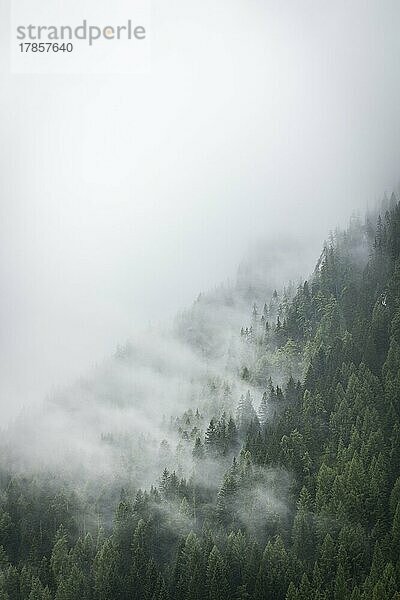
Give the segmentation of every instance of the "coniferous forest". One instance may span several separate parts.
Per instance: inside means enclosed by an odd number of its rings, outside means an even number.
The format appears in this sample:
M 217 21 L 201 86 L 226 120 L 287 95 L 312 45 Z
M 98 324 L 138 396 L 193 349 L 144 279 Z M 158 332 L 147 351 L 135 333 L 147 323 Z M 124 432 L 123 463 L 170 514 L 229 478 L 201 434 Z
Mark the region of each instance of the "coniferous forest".
M 114 457 L 107 475 L 90 474 L 90 468 L 80 475 L 50 466 L 29 468 L 13 447 L 13 432 L 3 438 L 0 480 L 0 600 L 400 600 L 400 204 L 395 194 L 376 211 L 361 217 L 353 217 L 347 229 L 334 231 L 324 246 L 310 278 L 263 294 L 248 287 L 240 292 L 248 314 L 218 359 L 223 368 L 213 369 L 219 330 L 208 317 L 217 300 L 211 295 L 200 296 L 190 309 L 176 317 L 174 336 L 206 365 L 205 372 L 190 374 L 193 381 L 185 403 L 171 402 L 171 411 L 154 418 L 154 436 L 142 436 L 124 431 L 101 431 L 98 442 L 104 452 L 97 460 L 101 472 L 103 456 Z M 132 344 L 119 347 L 112 362 L 133 372 L 140 357 Z M 98 396 L 99 408 L 109 402 L 122 407 L 131 400 L 103 386 Z M 234 304 L 236 290 L 223 291 L 225 306 Z M 44 451 L 51 456 L 57 444 L 55 439 Z M 155 369 L 160 373 L 167 368 L 160 358 Z M 70 404 L 70 424 L 78 405 Z M 81 393 L 79 411 L 88 399 Z M 90 382 L 80 382 L 81 390 L 90 388 Z

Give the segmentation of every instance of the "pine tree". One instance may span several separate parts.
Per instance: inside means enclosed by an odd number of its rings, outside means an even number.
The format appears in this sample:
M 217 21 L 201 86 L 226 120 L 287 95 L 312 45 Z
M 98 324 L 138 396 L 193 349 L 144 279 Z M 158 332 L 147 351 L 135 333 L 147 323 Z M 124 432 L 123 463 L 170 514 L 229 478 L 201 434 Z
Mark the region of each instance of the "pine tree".
M 237 421 L 239 430 L 243 433 L 246 432 L 249 427 L 253 425 L 257 427 L 259 426 L 258 418 L 253 406 L 252 399 L 249 391 L 247 391 L 246 395 L 242 395 L 238 406 L 237 413 Z
M 286 596 L 286 599 L 284 600 L 299 600 L 299 595 L 297 590 L 293 582 L 290 582 Z
M 300 494 L 297 511 L 294 521 L 292 533 L 293 545 L 294 550 L 301 559 L 310 559 L 313 555 L 315 547 L 315 528 L 313 515 L 311 509 L 311 498 L 307 489 L 304 486 Z
M 57 584 L 59 584 L 67 574 L 69 569 L 69 552 L 66 532 L 63 526 L 61 524 L 57 532 L 51 556 L 50 564 L 54 578 Z
M 217 434 L 215 420 L 211 418 L 211 420 L 205 434 L 205 445 L 206 451 L 209 455 L 213 455 L 216 453 L 217 441 Z
M 32 580 L 32 585 L 28 600 L 51 600 L 52 596 L 48 588 L 43 586 L 39 578 L 35 576 Z
M 236 516 L 236 502 L 237 482 L 234 470 L 232 470 L 226 474 L 222 485 L 218 493 L 216 510 L 218 519 L 221 524 L 227 526 L 235 522 Z
M 111 540 L 106 540 L 97 552 L 94 562 L 94 588 L 98 600 L 109 600 L 114 597 L 117 597 L 116 593 L 118 589 L 117 582 L 118 553 Z
M 207 568 L 207 582 L 208 596 L 209 600 L 229 600 L 229 593 L 228 584 L 226 576 L 226 570 L 223 559 L 220 552 L 216 546 L 214 546 L 209 556 Z
M 259 408 L 258 412 L 258 416 L 260 424 L 264 425 L 267 421 L 268 417 L 267 396 L 267 392 L 264 392 L 262 398 Z
M 338 569 L 336 575 L 334 590 L 334 600 L 346 600 L 347 596 L 347 591 L 344 570 L 343 565 L 339 564 Z
M 400 499 L 397 504 L 395 513 L 393 519 L 391 535 L 392 539 L 392 549 L 394 557 L 400 557 Z

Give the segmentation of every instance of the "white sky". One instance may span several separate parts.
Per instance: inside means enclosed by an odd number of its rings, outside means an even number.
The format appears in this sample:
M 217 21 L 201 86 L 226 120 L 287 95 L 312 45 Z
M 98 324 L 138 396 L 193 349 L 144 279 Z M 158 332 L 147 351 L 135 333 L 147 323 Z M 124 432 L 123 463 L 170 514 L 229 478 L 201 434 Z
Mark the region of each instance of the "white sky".
M 148 323 L 169 318 L 201 292 L 233 275 L 248 246 L 259 238 L 289 234 L 303 241 L 305 256 L 316 255 L 330 228 L 346 221 L 353 210 L 371 204 L 398 185 L 400 158 L 400 5 L 398 1 L 256 0 L 153 0 L 151 34 L 153 58 L 150 75 L 113 76 L 11 75 L 8 71 L 8 2 L 0 0 L 0 280 L 1 284 L 0 419 L 42 397 L 52 386 L 63 384 L 112 351 L 116 344 Z

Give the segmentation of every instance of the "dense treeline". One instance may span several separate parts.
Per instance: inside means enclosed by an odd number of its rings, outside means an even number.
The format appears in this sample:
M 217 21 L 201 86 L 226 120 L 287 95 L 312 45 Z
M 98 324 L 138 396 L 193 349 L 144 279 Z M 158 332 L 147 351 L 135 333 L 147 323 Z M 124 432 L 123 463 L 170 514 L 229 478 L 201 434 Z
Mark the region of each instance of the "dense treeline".
M 4 467 L 1 476 L 0 519 L 0 600 L 134 600 L 223 600 L 227 599 L 282 600 L 400 600 L 400 205 L 393 195 L 380 216 L 371 216 L 363 223 L 354 218 L 346 232 L 336 232 L 324 249 L 311 280 L 301 284 L 295 293 L 274 293 L 261 310 L 254 305 L 249 324 L 244 324 L 240 335 L 243 352 L 238 374 L 251 390 L 259 390 L 259 406 L 255 407 L 254 391 L 243 395 L 234 414 L 230 414 L 229 387 L 225 382 L 209 382 L 219 399 L 204 408 L 190 410 L 169 422 L 180 438 L 181 448 L 190 447 L 192 464 L 189 477 L 184 476 L 179 464 L 164 469 L 157 484 L 149 490 L 122 489 L 113 519 L 108 518 L 104 497 L 92 490 L 80 495 L 52 478 L 17 477 Z M 160 449 L 170 466 L 174 459 L 166 441 Z

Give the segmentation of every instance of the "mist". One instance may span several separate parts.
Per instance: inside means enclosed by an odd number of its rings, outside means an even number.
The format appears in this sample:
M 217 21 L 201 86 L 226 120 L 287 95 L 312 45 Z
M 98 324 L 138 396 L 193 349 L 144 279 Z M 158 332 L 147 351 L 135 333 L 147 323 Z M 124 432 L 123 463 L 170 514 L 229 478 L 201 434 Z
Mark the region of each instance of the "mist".
M 229 281 L 235 282 L 239 264 L 258 263 L 259 248 L 271 249 L 274 286 L 309 273 L 330 230 L 398 186 L 400 112 L 398 62 L 400 47 L 398 28 L 400 9 L 397 2 L 286 2 L 203 2 L 197 5 L 177 0 L 166 4 L 154 0 L 151 25 L 152 61 L 149 75 L 69 76 L 12 75 L 8 66 L 9 40 L 7 3 L 1 4 L 1 40 L 0 129 L 3 142 L 0 152 L 1 234 L 1 410 L 3 423 L 79 377 L 112 354 L 117 346 L 159 323 L 168 324 L 199 295 Z
M 9 600 L 213 599 L 400 598 L 400 399 L 400 35 L 400 3 L 395 0 L 286 0 L 205 0 L 201 2 L 148 0 L 84 0 L 59 3 L 48 0 L 5 0 L 0 6 L 0 596 Z M 77 32 L 70 44 L 15 42 L 18 29 Z M 137 25 L 142 38 L 133 40 L 120 22 Z M 116 40 L 114 26 L 128 34 Z M 85 29 L 98 34 L 85 40 Z

